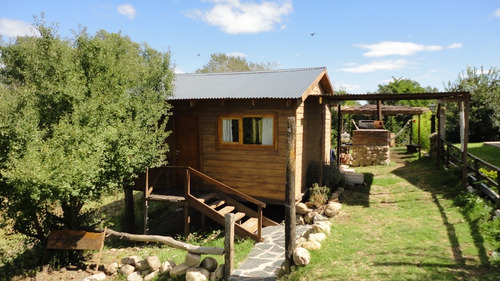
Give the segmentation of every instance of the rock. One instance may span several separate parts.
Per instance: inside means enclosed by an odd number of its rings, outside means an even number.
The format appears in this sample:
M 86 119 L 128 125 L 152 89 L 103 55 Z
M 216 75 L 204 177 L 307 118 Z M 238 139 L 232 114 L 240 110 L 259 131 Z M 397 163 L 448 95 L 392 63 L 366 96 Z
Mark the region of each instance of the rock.
M 312 224 L 313 222 L 314 217 L 319 214 L 318 213 L 313 211 L 308 213 L 304 216 L 305 223 L 306 222 L 308 224 Z
M 190 267 L 190 266 L 185 263 L 180 263 L 182 264 L 177 265 L 171 269 L 169 273 L 172 278 L 176 278 L 185 274 Z
M 218 267 L 218 263 L 214 258 L 210 257 L 205 257 L 202 261 L 200 265 L 200 267 L 205 269 L 210 272 L 214 272 L 217 268 Z
M 135 266 L 137 270 L 142 271 L 149 269 L 149 265 L 147 261 L 148 260 L 141 260 L 137 262 Z
M 310 254 L 308 250 L 302 247 L 298 247 L 294 250 L 293 255 L 293 260 L 294 262 L 297 266 L 306 265 L 310 263 Z
M 125 275 L 128 275 L 134 272 L 135 271 L 135 267 L 129 264 L 127 264 L 123 265 L 120 269 L 120 272 Z
M 337 202 L 331 202 L 331 201 L 326 205 L 325 214 L 325 215 L 329 217 L 333 217 L 337 215 L 340 211 L 343 205 Z
M 304 225 L 305 223 L 303 215 L 297 215 L 296 218 L 296 225 Z
M 130 257 L 126 257 L 121 260 L 121 263 L 125 265 L 125 264 L 129 264 L 130 265 L 135 266 L 136 264 L 140 259 L 136 256 L 128 256 Z
M 315 210 L 319 215 L 323 215 L 326 207 L 325 205 L 322 205 Z
M 324 216 L 320 214 L 316 215 L 313 219 L 313 222 L 326 221 L 328 220 L 328 217 Z
M 101 280 L 105 280 L 107 276 L 106 275 L 104 272 L 100 272 L 98 273 L 88 277 L 84 278 L 83 281 L 88 281 Z
M 162 263 L 159 269 L 159 273 L 162 274 L 168 274 L 173 267 L 175 267 L 175 262 L 173 261 L 166 261 Z
M 210 281 L 214 281 L 217 280 L 216 277 L 215 272 L 211 272 L 209 275 L 209 279 Z
M 134 272 L 130 274 L 127 277 L 127 281 L 142 281 L 143 279 L 139 273 L 140 272 Z
M 113 275 L 117 273 L 118 271 L 118 264 L 119 263 L 115 262 L 110 264 L 106 266 L 105 267 L 105 273 L 108 275 Z
M 147 264 L 148 262 L 149 269 L 154 272 L 155 271 L 159 269 L 161 265 L 161 263 L 160 259 L 156 256 L 150 256 L 146 258 Z
M 303 237 L 299 237 L 296 241 L 296 247 L 301 247 L 303 243 L 307 242 L 307 239 Z
M 301 202 L 297 204 L 295 208 L 296 209 L 296 213 L 302 215 L 304 215 L 308 213 L 309 211 L 309 209 L 306 204 L 305 204 Z
M 317 250 L 321 248 L 321 244 L 319 242 L 315 241 L 308 241 L 304 243 L 303 243 L 301 247 L 310 250 Z
M 214 273 L 215 275 L 215 279 L 213 280 L 222 280 L 224 275 L 224 264 L 222 264 L 218 266 Z
M 496 218 L 500 218 L 500 209 L 497 209 L 497 211 L 496 209 L 494 213 Z
M 156 277 L 159 273 L 159 270 L 155 270 L 144 276 L 144 281 L 150 281 Z
M 318 233 L 313 233 L 309 235 L 308 240 L 309 241 L 321 242 L 327 238 L 326 234 L 322 232 Z
M 143 277 L 151 273 L 152 272 L 149 268 L 143 271 L 141 271 L 139 272 L 142 277 L 143 275 Z
M 199 254 L 195 254 L 187 252 L 189 253 L 186 254 L 185 263 L 186 264 L 191 267 L 198 267 L 198 264 L 199 266 L 201 259 L 201 255 Z
M 330 234 L 331 230 L 331 227 L 326 224 L 320 223 L 315 223 L 313 226 L 313 231 L 317 233 L 322 232 L 326 234 Z
M 186 275 L 186 281 L 207 281 L 209 280 L 210 272 L 203 268 L 191 268 L 187 270 Z
M 59 271 L 60 273 L 64 273 L 67 272 L 67 268 L 65 267 L 61 268 Z

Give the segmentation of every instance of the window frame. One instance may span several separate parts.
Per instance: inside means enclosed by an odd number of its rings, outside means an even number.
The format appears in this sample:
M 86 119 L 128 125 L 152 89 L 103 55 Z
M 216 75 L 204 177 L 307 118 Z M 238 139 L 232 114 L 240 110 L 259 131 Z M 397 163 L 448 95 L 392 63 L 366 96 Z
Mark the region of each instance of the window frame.
M 278 127 L 277 116 L 279 116 L 275 113 L 263 113 L 261 114 L 258 113 L 254 114 L 226 114 L 218 116 L 217 126 L 218 130 L 217 141 L 217 148 L 241 149 L 262 150 L 277 150 Z M 243 118 L 264 118 L 269 117 L 273 118 L 273 144 L 269 145 L 255 144 L 243 144 Z M 238 119 L 238 142 L 223 142 L 223 119 Z

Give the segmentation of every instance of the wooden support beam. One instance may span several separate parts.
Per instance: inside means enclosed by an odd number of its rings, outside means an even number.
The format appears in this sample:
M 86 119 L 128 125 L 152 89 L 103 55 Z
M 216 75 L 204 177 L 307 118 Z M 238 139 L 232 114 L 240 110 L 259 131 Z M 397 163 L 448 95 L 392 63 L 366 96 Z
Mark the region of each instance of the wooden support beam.
M 224 259 L 225 264 L 224 269 L 224 280 L 229 280 L 234 268 L 234 235 L 235 237 L 234 229 L 235 219 L 233 213 L 225 214 L 225 231 L 224 248 L 225 252 Z
M 256 103 L 257 102 L 253 99 L 252 98 L 251 103 L 252 107 L 255 107 Z
M 437 134 L 436 145 L 437 149 L 436 158 L 436 170 L 438 170 L 440 169 L 441 155 L 441 123 L 442 122 L 441 117 L 441 104 L 438 104 L 437 107 L 436 118 L 437 116 Z
M 467 186 L 467 156 L 468 144 L 469 122 L 469 100 L 465 98 L 460 104 L 460 117 L 462 122 L 461 126 L 461 137 L 462 137 L 461 141 L 462 161 L 462 187 L 464 190 Z
M 287 100 L 286 103 L 286 107 L 290 107 L 292 104 L 292 100 Z
M 377 100 L 377 119 L 378 121 L 382 121 L 383 120 L 382 113 L 382 102 L 381 100 Z
M 225 107 L 226 103 L 226 101 L 225 100 L 221 100 L 221 107 Z
M 418 118 L 418 131 L 417 129 L 418 135 L 418 159 L 422 158 L 421 157 L 421 134 L 420 136 L 421 130 L 421 116 L 419 113 Z
M 296 160 L 295 162 L 296 140 L 295 141 L 296 126 L 295 117 L 289 117 L 287 121 L 288 125 L 287 136 L 288 150 L 287 157 L 286 178 L 285 201 L 285 271 L 290 274 L 293 263 L 293 252 L 295 248 L 296 230 L 295 200 L 295 168 Z
M 134 233 L 135 231 L 135 218 L 134 205 L 133 190 L 130 186 L 130 188 L 126 187 L 125 189 L 124 187 L 125 199 L 124 197 L 125 203 L 125 227 L 126 231 L 130 233 Z
M 337 105 L 337 114 L 338 118 L 337 127 L 337 153 L 336 157 L 337 167 L 341 166 L 340 165 L 340 161 L 341 145 L 341 132 L 343 124 L 342 119 L 343 117 L 341 111 L 341 104 Z

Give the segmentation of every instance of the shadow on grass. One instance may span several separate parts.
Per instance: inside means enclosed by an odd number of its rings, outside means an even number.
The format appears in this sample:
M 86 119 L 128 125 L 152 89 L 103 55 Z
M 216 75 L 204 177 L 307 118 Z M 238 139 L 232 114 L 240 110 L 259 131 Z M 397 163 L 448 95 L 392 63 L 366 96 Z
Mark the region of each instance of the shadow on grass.
M 405 179 L 413 185 L 423 190 L 430 192 L 434 203 L 437 207 L 439 211 L 448 236 L 455 262 L 457 266 L 465 266 L 465 259 L 461 250 L 460 243 L 454 225 L 450 223 L 445 209 L 440 202 L 439 198 L 443 198 L 455 200 L 462 191 L 460 187 L 460 180 L 455 171 L 442 169 L 436 170 L 435 160 L 430 157 L 422 157 L 421 159 L 409 162 L 400 168 L 393 171 L 394 174 Z M 471 220 L 464 212 L 462 212 L 470 230 L 474 244 L 478 251 L 479 258 L 482 265 L 489 266 L 490 264 L 484 244 L 485 242 L 479 231 L 479 226 L 476 221 Z
M 370 173 L 363 173 L 364 177 L 364 183 L 366 183 L 362 185 L 348 186 L 347 188 L 351 192 L 342 194 L 342 203 L 347 205 L 356 206 L 362 206 L 367 208 L 370 207 L 370 199 L 369 201 L 371 187 L 374 179 L 374 174 Z

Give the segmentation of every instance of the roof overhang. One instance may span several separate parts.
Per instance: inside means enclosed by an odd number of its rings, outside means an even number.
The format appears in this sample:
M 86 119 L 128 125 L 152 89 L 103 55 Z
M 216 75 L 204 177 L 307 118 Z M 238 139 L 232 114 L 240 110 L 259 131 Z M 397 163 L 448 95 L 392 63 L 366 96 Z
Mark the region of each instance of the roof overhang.
M 437 100 L 438 103 L 443 103 L 461 101 L 470 100 L 470 92 L 438 92 L 434 93 L 426 93 L 392 94 L 357 94 L 335 95 L 322 95 L 322 97 L 335 103 L 342 101 L 355 100 L 353 101 L 360 100 L 374 101 L 381 100 Z

